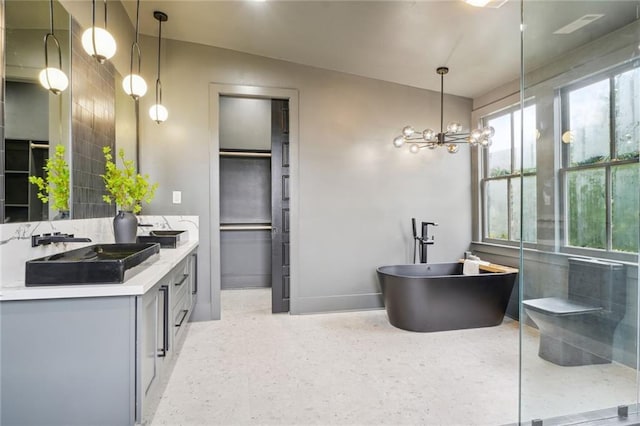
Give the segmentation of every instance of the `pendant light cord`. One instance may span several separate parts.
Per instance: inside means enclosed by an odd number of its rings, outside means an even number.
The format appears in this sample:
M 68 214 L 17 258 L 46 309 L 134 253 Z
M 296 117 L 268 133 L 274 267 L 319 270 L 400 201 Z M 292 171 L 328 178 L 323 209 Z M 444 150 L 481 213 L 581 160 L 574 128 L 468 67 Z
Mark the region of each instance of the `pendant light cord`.
M 48 3 L 50 3 L 50 34 L 52 34 L 53 36 L 54 30 L 54 19 L 53 2 L 52 0 Z
M 161 54 L 162 24 L 162 20 L 160 19 L 157 21 L 159 22 L 158 45 L 158 52 L 157 69 L 156 92 L 156 104 L 162 104 L 162 89 L 160 77 L 160 73 L 161 67 L 160 68 Z
M 137 69 L 137 74 L 140 74 L 141 68 L 141 51 L 138 43 L 139 37 L 139 20 L 140 0 L 137 0 L 136 13 L 135 41 L 132 45 L 131 49 L 130 60 L 130 74 L 133 75 L 134 61 L 134 55 L 137 53 L 138 64 Z M 131 90 L 130 90 L 133 94 L 133 79 L 130 80 Z
M 139 38 L 139 18 L 140 4 L 140 0 L 137 0 L 136 11 L 136 18 L 135 37 L 135 43 L 138 44 Z
M 108 14 L 107 9 L 108 11 L 107 4 L 107 0 L 104 0 L 104 29 L 107 30 L 107 20 Z
M 444 74 L 441 74 L 441 84 L 440 103 L 440 116 L 441 114 L 440 121 L 440 133 L 443 133 L 443 103 L 444 95 L 443 88 Z
M 94 56 L 97 58 L 97 53 L 98 51 L 96 43 L 96 28 L 95 24 L 96 20 L 96 6 L 95 1 L 97 0 L 92 0 L 92 27 L 91 29 L 92 33 L 91 35 L 93 51 Z M 105 25 L 106 23 L 106 14 L 105 16 Z M 105 3 L 105 9 L 106 7 L 106 1 Z
M 45 70 L 49 69 L 49 62 L 48 47 L 49 39 L 52 39 L 54 41 L 58 54 L 59 61 L 58 68 L 62 71 L 62 61 L 61 48 L 59 42 L 56 37 L 54 33 L 54 17 L 53 0 L 50 0 L 50 33 L 46 34 L 44 39 L 45 61 Z M 49 72 L 45 71 L 45 77 L 49 88 L 53 87 L 49 78 Z

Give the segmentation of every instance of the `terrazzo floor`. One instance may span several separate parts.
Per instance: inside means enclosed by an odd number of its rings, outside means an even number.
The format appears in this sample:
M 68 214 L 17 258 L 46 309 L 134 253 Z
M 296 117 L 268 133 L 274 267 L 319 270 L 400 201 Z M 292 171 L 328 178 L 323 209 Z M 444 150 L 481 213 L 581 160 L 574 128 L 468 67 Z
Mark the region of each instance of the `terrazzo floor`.
M 384 310 L 296 316 L 270 313 L 270 290 L 228 290 L 222 292 L 222 319 L 218 321 L 190 323 L 181 352 L 153 420 L 152 425 L 496 425 L 516 422 L 518 418 L 518 322 L 508 320 L 498 327 L 433 333 L 411 333 L 390 326 Z M 523 349 L 527 354 L 523 362 L 523 411 L 528 418 L 549 417 L 613 406 L 632 401 L 635 396 L 635 371 L 617 364 L 569 368 L 556 366 L 537 358 L 537 334 L 532 330 L 524 335 Z

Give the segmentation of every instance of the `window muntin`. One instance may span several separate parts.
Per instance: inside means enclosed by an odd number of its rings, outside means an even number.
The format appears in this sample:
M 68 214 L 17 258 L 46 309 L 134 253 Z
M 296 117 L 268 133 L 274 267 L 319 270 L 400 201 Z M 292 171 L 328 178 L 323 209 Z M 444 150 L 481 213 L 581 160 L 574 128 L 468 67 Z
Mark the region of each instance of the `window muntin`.
M 638 249 L 639 168 L 638 159 L 640 136 L 640 97 L 636 96 L 640 89 L 640 68 L 627 68 L 608 72 L 591 79 L 588 83 L 570 86 L 562 90 L 563 128 L 562 160 L 563 204 L 566 226 L 564 230 L 565 245 L 571 247 L 637 253 Z

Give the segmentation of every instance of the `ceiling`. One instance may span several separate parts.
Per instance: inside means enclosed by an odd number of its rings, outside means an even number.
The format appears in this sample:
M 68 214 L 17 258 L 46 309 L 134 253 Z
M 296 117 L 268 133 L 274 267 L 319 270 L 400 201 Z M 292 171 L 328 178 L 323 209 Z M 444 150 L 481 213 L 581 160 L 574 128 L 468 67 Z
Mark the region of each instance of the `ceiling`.
M 509 0 L 499 8 L 474 8 L 460 0 L 392 1 L 237 1 L 141 0 L 141 32 L 157 36 L 157 23 L 152 16 L 153 10 L 160 10 L 168 14 L 169 20 L 163 24 L 163 37 L 210 45 L 293 62 L 428 89 L 439 90 L 439 78 L 434 69 L 443 64 L 451 68 L 445 80 L 445 92 L 473 98 L 518 78 L 520 59 L 520 0 Z M 537 67 L 566 52 L 636 20 L 640 1 L 623 0 L 551 1 L 525 1 L 526 40 L 525 58 L 529 67 Z M 554 31 L 584 15 L 602 12 L 605 16 L 571 34 L 554 36 Z M 124 5 L 133 22 L 135 17 L 135 0 L 125 0 Z
M 459 0 L 383 1 L 281 1 L 141 0 L 140 24 L 142 33 L 157 36 L 157 21 L 152 17 L 154 9 L 168 13 L 169 20 L 163 24 L 163 37 L 214 46 L 307 65 L 433 90 L 439 90 L 439 77 L 434 70 L 439 66 L 447 65 L 451 70 L 445 78 L 445 92 L 473 98 L 518 78 L 520 69 L 520 0 L 508 0 L 499 8 L 475 8 Z M 638 19 L 640 11 L 640 0 L 524 0 L 525 28 L 524 58 L 528 69 L 536 68 L 573 49 Z M 587 14 L 604 14 L 602 18 L 570 34 L 564 35 L 553 34 L 557 29 Z M 129 17 L 135 22 L 136 0 L 122 0 Z M 37 1 L 7 1 L 7 7 L 16 2 L 23 13 L 33 17 L 28 5 Z M 42 26 L 48 27 L 48 8 L 42 8 L 46 13 Z

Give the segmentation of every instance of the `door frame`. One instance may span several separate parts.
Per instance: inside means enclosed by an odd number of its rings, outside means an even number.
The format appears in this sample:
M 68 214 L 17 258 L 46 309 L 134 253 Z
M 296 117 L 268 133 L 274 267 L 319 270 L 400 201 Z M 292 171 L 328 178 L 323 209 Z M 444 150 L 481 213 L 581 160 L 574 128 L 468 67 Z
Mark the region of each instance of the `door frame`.
M 289 106 L 290 192 L 291 196 L 290 203 L 290 313 L 297 313 L 298 290 L 297 286 L 299 270 L 299 219 L 298 215 L 299 207 L 299 193 L 298 189 L 299 175 L 299 93 L 297 89 L 209 83 L 210 161 L 209 190 L 210 195 L 209 218 L 210 240 L 211 300 L 212 319 L 221 319 L 220 293 L 221 289 L 220 268 L 220 234 L 219 225 L 220 221 L 219 154 L 220 141 L 219 136 L 219 120 L 220 96 L 228 96 L 267 99 L 281 99 L 289 101 Z

